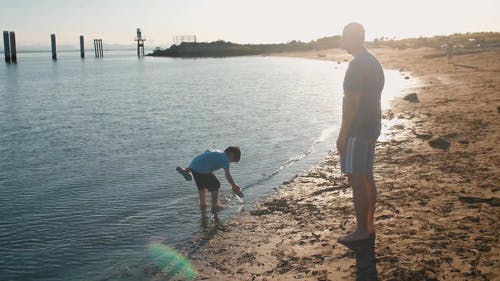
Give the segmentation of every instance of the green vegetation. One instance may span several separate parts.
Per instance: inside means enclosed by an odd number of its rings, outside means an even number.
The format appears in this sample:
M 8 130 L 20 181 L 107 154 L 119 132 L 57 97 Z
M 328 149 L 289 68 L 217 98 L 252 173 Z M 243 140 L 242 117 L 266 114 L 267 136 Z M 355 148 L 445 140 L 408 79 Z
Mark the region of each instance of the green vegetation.
M 274 44 L 239 44 L 223 41 L 218 41 L 207 43 L 192 43 L 184 42 L 178 45 L 172 45 L 170 48 L 163 50 L 156 48 L 150 56 L 183 57 L 219 57 L 234 56 L 255 55 L 279 52 L 317 50 L 331 48 L 336 48 L 340 47 L 341 36 L 330 36 L 306 43 L 298 41 L 292 41 L 288 43 Z
M 258 55 L 281 52 L 302 51 L 320 50 L 332 48 L 339 48 L 341 45 L 341 36 L 336 35 L 318 39 L 307 43 L 299 41 L 292 41 L 288 43 L 276 44 L 239 44 L 223 41 L 216 41 L 208 43 L 190 43 L 184 42 L 178 45 L 174 45 L 164 50 L 157 48 L 149 55 L 154 56 L 181 57 L 222 57 L 252 55 Z M 379 47 L 386 47 L 402 49 L 426 47 L 435 48 L 439 48 L 449 40 L 461 48 L 466 49 L 474 49 L 488 47 L 500 46 L 500 33 L 490 32 L 475 33 L 453 34 L 449 36 L 443 36 L 425 37 L 402 39 L 392 39 L 385 37 L 379 38 L 367 43 L 368 47 L 376 48 Z
M 496 32 L 479 32 L 475 33 L 458 33 L 447 36 L 437 35 L 439 36 L 428 37 L 410 38 L 397 40 L 384 37 L 382 37 L 367 43 L 371 47 L 388 47 L 401 49 L 426 47 L 435 48 L 440 48 L 449 40 L 454 44 L 463 48 L 491 47 L 500 46 L 500 33 Z

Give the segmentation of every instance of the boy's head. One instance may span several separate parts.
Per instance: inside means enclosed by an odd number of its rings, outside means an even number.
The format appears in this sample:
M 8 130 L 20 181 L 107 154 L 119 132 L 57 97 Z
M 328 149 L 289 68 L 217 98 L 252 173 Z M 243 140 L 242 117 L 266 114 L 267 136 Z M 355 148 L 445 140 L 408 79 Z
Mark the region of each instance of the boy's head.
M 228 146 L 224 151 L 224 152 L 227 156 L 230 162 L 239 162 L 241 157 L 241 152 L 239 147 L 235 146 Z

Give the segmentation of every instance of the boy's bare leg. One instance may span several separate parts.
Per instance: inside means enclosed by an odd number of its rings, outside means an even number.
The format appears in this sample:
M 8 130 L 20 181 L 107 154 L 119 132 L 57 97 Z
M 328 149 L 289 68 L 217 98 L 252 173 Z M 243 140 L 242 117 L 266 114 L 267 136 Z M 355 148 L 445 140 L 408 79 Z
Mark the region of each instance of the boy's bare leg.
M 207 207 L 206 200 L 206 196 L 207 190 L 206 188 L 203 188 L 199 189 L 199 191 L 200 207 L 202 211 L 205 211 Z
M 211 191 L 211 195 L 212 211 L 218 211 L 224 208 L 223 206 L 218 204 L 218 190 L 214 190 L 216 191 Z

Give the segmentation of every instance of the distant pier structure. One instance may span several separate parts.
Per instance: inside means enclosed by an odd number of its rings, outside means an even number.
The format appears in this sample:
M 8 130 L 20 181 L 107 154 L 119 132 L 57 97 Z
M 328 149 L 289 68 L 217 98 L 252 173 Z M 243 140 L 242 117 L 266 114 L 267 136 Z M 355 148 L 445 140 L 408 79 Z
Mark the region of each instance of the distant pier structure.
M 98 58 L 102 58 L 103 56 L 103 48 L 102 39 L 94 39 L 94 45 L 95 57 Z
M 17 63 L 17 52 L 16 47 L 15 32 L 3 31 L 4 50 L 5 62 L 8 63 Z
M 54 61 L 57 60 L 57 56 L 56 43 L 56 36 L 55 34 L 51 34 L 51 48 L 52 58 Z
M 80 40 L 80 55 L 83 60 L 85 57 L 84 42 L 84 36 L 82 35 L 81 34 L 79 38 Z
M 197 41 L 196 35 L 177 35 L 179 36 L 174 36 L 173 42 L 174 40 L 174 45 L 178 45 L 184 42 L 194 43 L 198 42 Z
M 137 54 L 140 59 L 141 55 L 143 57 L 145 56 L 144 45 L 145 40 L 146 42 L 146 38 L 142 36 L 142 32 L 140 28 L 137 28 L 136 32 L 136 37 L 133 41 L 137 41 Z

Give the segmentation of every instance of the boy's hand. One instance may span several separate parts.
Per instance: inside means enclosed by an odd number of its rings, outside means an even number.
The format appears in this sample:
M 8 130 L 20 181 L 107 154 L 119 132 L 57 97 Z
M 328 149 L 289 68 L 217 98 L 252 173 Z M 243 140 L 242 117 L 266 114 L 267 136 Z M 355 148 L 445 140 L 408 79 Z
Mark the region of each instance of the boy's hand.
M 235 184 L 235 185 L 232 186 L 232 190 L 234 193 L 238 193 L 241 192 L 241 188 L 239 186 Z

